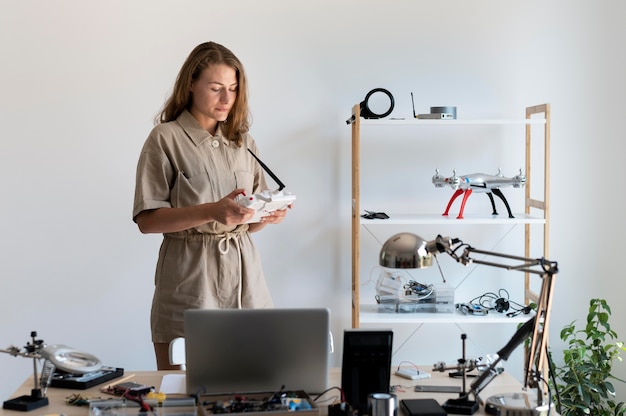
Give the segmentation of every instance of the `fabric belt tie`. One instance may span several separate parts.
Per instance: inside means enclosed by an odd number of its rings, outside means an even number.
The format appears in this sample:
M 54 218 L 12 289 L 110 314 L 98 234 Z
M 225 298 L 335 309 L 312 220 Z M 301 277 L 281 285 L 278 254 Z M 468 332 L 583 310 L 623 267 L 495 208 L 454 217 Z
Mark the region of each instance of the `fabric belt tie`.
M 239 236 L 239 233 L 233 232 L 229 232 L 222 234 L 218 235 L 219 240 L 218 245 L 218 249 L 221 254 L 224 255 L 228 253 L 230 248 L 230 240 L 235 239 Z
M 223 234 L 218 235 L 219 240 L 218 245 L 218 249 L 221 254 L 224 255 L 228 253 L 230 248 L 230 241 L 234 239 L 236 243 L 235 245 L 240 254 L 237 257 L 240 263 L 238 268 L 241 269 L 241 257 L 240 248 L 238 242 L 238 238 L 240 233 L 236 232 L 228 232 Z M 237 308 L 240 309 L 242 308 L 242 287 L 243 283 L 241 273 L 239 273 L 239 280 L 237 302 Z

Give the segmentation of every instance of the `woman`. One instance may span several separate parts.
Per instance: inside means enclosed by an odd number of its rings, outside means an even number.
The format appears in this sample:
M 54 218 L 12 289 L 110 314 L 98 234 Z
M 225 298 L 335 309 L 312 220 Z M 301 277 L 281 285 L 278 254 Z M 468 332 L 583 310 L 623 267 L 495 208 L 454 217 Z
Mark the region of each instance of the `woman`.
M 142 233 L 162 233 L 164 237 L 159 253 L 155 277 L 155 288 L 151 313 L 151 328 L 158 369 L 178 368 L 169 364 L 169 341 L 183 335 L 183 314 L 186 309 L 201 308 L 265 308 L 273 306 L 262 269 L 259 256 L 250 235 L 270 224 L 281 223 L 287 210 L 277 210 L 257 223 L 246 224 L 255 212 L 236 203 L 237 195 L 251 195 L 267 188 L 263 170 L 247 149 L 258 154 L 255 142 L 249 134 L 249 120 L 246 77 L 241 61 L 229 50 L 213 41 L 199 45 L 192 51 L 180 70 L 173 90 L 145 143 L 138 162 L 133 217 Z

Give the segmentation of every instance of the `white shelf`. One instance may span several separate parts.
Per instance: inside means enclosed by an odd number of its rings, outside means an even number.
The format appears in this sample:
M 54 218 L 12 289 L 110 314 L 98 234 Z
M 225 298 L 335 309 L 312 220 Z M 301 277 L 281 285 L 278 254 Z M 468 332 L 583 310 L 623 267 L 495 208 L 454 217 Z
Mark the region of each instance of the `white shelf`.
M 386 219 L 370 219 L 360 218 L 360 224 L 364 226 L 377 225 L 434 225 L 451 224 L 456 225 L 471 224 L 492 225 L 505 224 L 545 224 L 545 219 L 531 216 L 521 213 L 514 213 L 515 218 L 510 218 L 506 215 L 491 215 L 487 216 L 475 215 L 464 215 L 464 219 L 457 219 L 455 215 L 444 216 L 440 214 L 418 214 L 414 215 L 408 214 L 388 214 L 390 218 Z
M 363 119 L 359 122 L 361 126 L 374 126 L 378 125 L 382 126 L 397 125 L 395 126 L 407 125 L 411 126 L 430 125 L 444 126 L 475 125 L 546 125 L 546 118 L 515 119 L 463 119 L 441 120 L 426 119 L 422 120 L 416 119 L 397 119 L 389 118 L 387 119 Z
M 525 108 L 525 117 L 515 118 L 469 119 L 440 120 L 428 119 L 415 119 L 410 116 L 403 118 L 364 119 L 360 117 L 360 104 L 352 107 L 352 291 L 352 325 L 357 328 L 361 323 L 391 326 L 395 324 L 452 323 L 473 323 L 480 324 L 525 322 L 529 317 L 524 315 L 512 318 L 498 313 L 489 314 L 485 316 L 467 316 L 457 311 L 453 313 L 404 313 L 378 312 L 378 305 L 367 303 L 361 305 L 360 287 L 361 279 L 361 233 L 365 230 L 372 234 L 381 230 L 380 226 L 422 226 L 433 225 L 437 227 L 471 225 L 480 225 L 480 232 L 490 233 L 498 228 L 493 228 L 482 230 L 482 226 L 499 225 L 514 227 L 519 224 L 527 225 L 524 230 L 524 254 L 528 257 L 530 250 L 530 234 L 536 234 L 541 226 L 543 235 L 542 243 L 544 254 L 549 244 L 548 233 L 549 151 L 550 107 L 548 103 Z M 473 126 L 509 126 L 520 133 L 520 146 L 525 140 L 525 156 L 527 180 L 525 187 L 525 197 L 523 213 L 514 213 L 514 218 L 509 218 L 508 213 L 502 212 L 498 215 L 491 215 L 487 212 L 476 214 L 465 214 L 463 219 L 457 219 L 457 211 L 444 217 L 443 211 L 411 214 L 385 212 L 390 217 L 386 219 L 367 219 L 360 216 L 366 212 L 362 208 L 360 178 L 361 180 L 361 133 L 364 127 L 370 130 L 377 127 L 386 128 L 396 126 L 418 129 L 424 126 L 430 126 L 420 132 L 426 133 L 435 128 L 463 127 L 457 130 L 448 130 L 452 138 Z M 536 136 L 543 136 L 543 174 L 540 169 L 537 179 L 532 180 L 529 173 L 531 162 L 540 163 L 542 151 L 531 151 L 531 142 L 537 142 Z M 531 182 L 542 185 L 543 198 L 538 199 L 530 198 Z M 488 132 L 488 137 L 497 137 L 501 135 L 500 128 Z M 524 285 L 524 291 L 528 291 L 528 278 Z M 530 216 L 526 212 L 536 214 Z
M 378 312 L 378 305 L 374 304 L 360 304 L 360 324 L 367 324 L 384 325 L 407 324 L 439 323 L 476 324 L 511 324 L 520 323 L 528 321 L 532 316 L 523 314 L 513 317 L 509 317 L 499 313 L 489 313 L 483 316 L 465 315 L 457 310 L 452 313 L 438 313 L 416 312 L 406 313 Z

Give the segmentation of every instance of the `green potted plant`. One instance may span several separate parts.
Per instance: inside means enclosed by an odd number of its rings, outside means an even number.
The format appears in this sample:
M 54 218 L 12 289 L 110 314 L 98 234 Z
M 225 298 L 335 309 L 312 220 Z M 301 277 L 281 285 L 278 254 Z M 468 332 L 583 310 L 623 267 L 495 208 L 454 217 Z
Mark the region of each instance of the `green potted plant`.
M 611 310 L 605 299 L 594 298 L 590 300 L 586 324 L 582 330 L 575 327 L 576 320 L 562 328 L 560 335 L 561 340 L 567 343 L 567 347 L 563 351 L 562 363 L 559 367 L 554 363 L 552 354 L 550 354 L 550 363 L 554 377 L 551 387 L 554 401 L 558 405 L 557 409 L 564 416 L 590 415 L 595 416 L 624 415 L 626 411 L 626 406 L 623 401 L 618 403 L 615 397 L 615 390 L 612 381 L 626 382 L 612 375 L 613 360 L 621 361 L 620 353 L 626 349 L 609 323 Z

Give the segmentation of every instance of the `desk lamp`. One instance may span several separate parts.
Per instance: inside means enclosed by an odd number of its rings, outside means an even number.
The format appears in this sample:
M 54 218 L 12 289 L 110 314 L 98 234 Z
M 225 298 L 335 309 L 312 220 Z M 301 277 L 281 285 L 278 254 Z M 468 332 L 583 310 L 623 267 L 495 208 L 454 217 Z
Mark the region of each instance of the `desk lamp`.
M 477 398 L 480 392 L 499 374 L 496 367 L 501 360 L 507 360 L 511 352 L 530 336 L 531 340 L 527 352 L 523 390 L 530 388 L 537 390 L 536 398 L 528 397 L 527 393 L 512 393 L 490 397 L 485 404 L 486 410 L 502 416 L 511 415 L 547 415 L 550 411 L 550 396 L 541 388 L 546 381 L 541 373 L 547 368 L 548 334 L 554 278 L 558 272 L 557 262 L 550 261 L 543 258 L 535 259 L 476 249 L 456 238 L 437 236 L 435 240 L 427 241 L 412 233 L 399 233 L 391 237 L 384 243 L 380 252 L 379 261 L 380 266 L 391 268 L 408 268 L 415 269 L 429 267 L 432 263 L 432 258 L 441 253 L 446 253 L 464 266 L 473 263 L 511 270 L 516 270 L 541 276 L 542 282 L 537 304 L 536 315 L 521 326 L 510 340 L 498 353 L 498 358 L 473 382 L 469 393 L 463 392 L 460 400 L 467 400 L 470 393 Z M 473 258 L 473 254 L 479 254 L 488 258 L 495 257 L 514 261 L 518 264 L 508 264 Z M 456 252 L 462 250 L 461 255 Z

